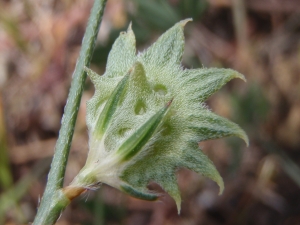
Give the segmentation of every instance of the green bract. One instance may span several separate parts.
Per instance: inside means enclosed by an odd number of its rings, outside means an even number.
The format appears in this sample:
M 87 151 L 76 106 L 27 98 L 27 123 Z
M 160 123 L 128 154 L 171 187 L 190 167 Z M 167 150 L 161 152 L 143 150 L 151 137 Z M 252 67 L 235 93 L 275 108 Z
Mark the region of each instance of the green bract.
M 221 177 L 213 164 L 203 152 L 198 148 L 198 142 L 206 140 L 230 136 L 237 136 L 241 138 L 248 144 L 248 138 L 244 131 L 236 124 L 209 111 L 203 102 L 226 83 L 235 77 L 245 80 L 244 76 L 231 69 L 206 68 L 194 69 L 183 69 L 180 63 L 184 49 L 184 36 L 183 31 L 185 24 L 192 19 L 187 19 L 178 23 L 166 32 L 150 47 L 145 51 L 136 55 L 135 37 L 130 25 L 127 32 L 122 32 L 115 42 L 109 55 L 105 74 L 100 76 L 89 69 L 85 69 L 95 86 L 95 94 L 87 104 L 87 124 L 89 132 L 89 152 L 86 164 L 74 180 L 72 185 L 87 188 L 96 188 L 101 183 L 105 183 L 121 190 L 135 197 L 147 200 L 155 200 L 160 195 L 147 191 L 147 184 L 151 181 L 156 182 L 175 199 L 179 212 L 181 200 L 175 173 L 179 169 L 184 167 L 197 172 L 215 181 L 219 185 L 221 193 L 224 186 Z

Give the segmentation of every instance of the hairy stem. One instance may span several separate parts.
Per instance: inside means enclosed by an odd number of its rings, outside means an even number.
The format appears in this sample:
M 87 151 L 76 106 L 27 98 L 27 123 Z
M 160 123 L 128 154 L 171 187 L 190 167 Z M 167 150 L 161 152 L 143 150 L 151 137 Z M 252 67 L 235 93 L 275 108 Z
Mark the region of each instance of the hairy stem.
M 65 171 L 76 120 L 85 81 L 86 75 L 84 70 L 85 66 L 89 66 L 89 65 L 94 48 L 96 39 L 102 18 L 105 6 L 107 0 L 95 0 L 90 16 L 85 34 L 83 39 L 81 51 L 73 74 L 73 78 L 66 105 L 64 114 L 61 121 L 62 125 L 59 134 L 55 149 L 55 153 L 52 162 L 45 191 L 37 214 L 33 223 L 33 225 L 49 225 L 54 224 L 64 209 L 70 202 L 70 200 L 61 189 L 63 185 Z

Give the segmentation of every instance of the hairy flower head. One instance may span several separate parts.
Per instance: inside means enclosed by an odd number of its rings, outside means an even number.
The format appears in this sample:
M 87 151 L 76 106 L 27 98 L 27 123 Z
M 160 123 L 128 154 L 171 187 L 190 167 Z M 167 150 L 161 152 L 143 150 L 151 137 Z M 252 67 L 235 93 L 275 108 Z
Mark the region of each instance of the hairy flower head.
M 192 19 L 186 19 L 176 24 L 161 36 L 155 43 L 142 53 L 136 55 L 135 37 L 130 25 L 127 32 L 122 32 L 115 42 L 109 55 L 105 73 L 101 77 L 89 69 L 85 70 L 95 86 L 95 93 L 93 97 L 87 104 L 87 123 L 89 134 L 89 152 L 86 164 L 74 180 L 72 185 L 92 189 L 98 187 L 99 183 L 105 183 L 138 198 L 148 200 L 155 200 L 160 196 L 156 193 L 151 193 L 147 188 L 148 183 L 152 181 L 157 182 L 175 200 L 179 211 L 181 200 L 175 173 L 179 168 L 187 168 L 203 175 L 213 180 L 220 186 L 220 194 L 224 187 L 223 181 L 215 167 L 209 159 L 198 147 L 198 142 L 206 140 L 230 136 L 236 136 L 242 138 L 248 145 L 248 138 L 244 131 L 234 123 L 213 113 L 205 107 L 204 101 L 211 95 L 233 78 L 239 78 L 245 80 L 244 76 L 234 70 L 213 68 L 185 69 L 180 65 L 184 47 L 184 36 L 183 31 L 185 24 Z

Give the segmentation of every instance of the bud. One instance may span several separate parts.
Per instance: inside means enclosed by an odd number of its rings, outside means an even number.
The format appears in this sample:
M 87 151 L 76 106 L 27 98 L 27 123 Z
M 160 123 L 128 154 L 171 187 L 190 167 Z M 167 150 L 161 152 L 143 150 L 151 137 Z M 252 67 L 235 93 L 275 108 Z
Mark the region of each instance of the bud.
M 206 99 L 233 78 L 239 78 L 245 80 L 244 76 L 235 71 L 228 69 L 207 68 L 195 69 L 183 69 L 180 63 L 184 48 L 184 36 L 183 31 L 185 24 L 192 19 L 186 19 L 176 24 L 161 36 L 155 43 L 142 53 L 136 55 L 135 42 L 135 37 L 130 25 L 127 32 L 122 32 L 115 42 L 109 55 L 105 74 L 100 76 L 86 67 L 86 71 L 95 86 L 95 93 L 93 97 L 87 104 L 87 123 L 89 134 L 89 152 L 86 164 L 72 182 L 71 186 L 80 187 L 87 189 L 97 189 L 101 183 L 105 183 L 137 198 L 148 200 L 156 200 L 160 194 L 148 192 L 147 186 L 150 181 L 157 182 L 176 202 L 179 212 L 181 200 L 175 173 L 179 168 L 187 168 L 203 175 L 213 180 L 219 185 L 221 194 L 224 186 L 223 181 L 214 165 L 198 147 L 198 142 L 206 140 L 230 136 L 236 136 L 242 138 L 248 146 L 248 138 L 244 131 L 236 124 L 209 111 L 204 103 Z

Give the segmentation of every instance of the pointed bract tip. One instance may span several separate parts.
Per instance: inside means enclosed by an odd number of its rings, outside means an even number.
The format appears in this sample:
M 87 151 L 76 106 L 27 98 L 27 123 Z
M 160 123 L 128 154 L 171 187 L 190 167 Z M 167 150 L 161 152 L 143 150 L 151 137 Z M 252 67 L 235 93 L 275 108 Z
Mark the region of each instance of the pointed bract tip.
M 248 148 L 250 144 L 249 142 L 248 135 L 246 141 L 245 139 L 246 145 Z
M 220 180 L 218 181 L 217 182 L 217 183 L 219 187 L 219 195 L 221 195 L 223 193 L 224 189 L 224 183 L 222 178 L 220 176 Z
M 132 30 L 132 22 L 130 22 L 128 27 L 127 32 L 131 32 Z
M 123 37 L 127 38 L 133 35 L 134 37 L 134 33 L 132 29 L 132 22 L 130 22 L 126 31 L 122 31 L 120 32 L 120 36 L 125 36 Z
M 240 134 L 239 137 L 243 140 L 244 140 L 245 143 L 248 148 L 249 146 L 249 139 L 246 133 L 243 131 L 244 132 Z
M 172 197 L 175 201 L 177 209 L 178 215 L 180 215 L 181 209 L 181 202 L 182 202 L 180 194 L 178 192 L 178 195 L 171 195 Z
M 177 23 L 179 24 L 183 27 L 189 22 L 194 20 L 191 18 L 187 18 L 189 19 L 182 20 L 179 22 Z
M 178 215 L 180 215 L 181 209 L 181 202 L 176 202 L 177 209 Z
M 92 83 L 96 84 L 97 79 L 99 79 L 100 75 L 99 75 L 92 70 L 87 67 L 84 67 L 84 70 L 90 79 L 91 79 Z
M 235 76 L 237 78 L 241 79 L 245 82 L 247 82 L 247 81 L 244 75 L 240 73 L 236 72 L 234 73 L 236 73 Z

